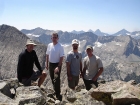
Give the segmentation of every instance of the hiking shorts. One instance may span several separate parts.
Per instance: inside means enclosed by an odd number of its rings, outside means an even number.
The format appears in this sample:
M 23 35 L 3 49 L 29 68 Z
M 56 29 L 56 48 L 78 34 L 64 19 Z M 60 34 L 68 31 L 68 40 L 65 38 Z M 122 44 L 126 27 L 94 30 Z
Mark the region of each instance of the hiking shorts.
M 75 88 L 78 84 L 79 80 L 79 76 L 73 76 L 72 74 L 72 80 L 68 80 L 68 86 L 71 88 Z

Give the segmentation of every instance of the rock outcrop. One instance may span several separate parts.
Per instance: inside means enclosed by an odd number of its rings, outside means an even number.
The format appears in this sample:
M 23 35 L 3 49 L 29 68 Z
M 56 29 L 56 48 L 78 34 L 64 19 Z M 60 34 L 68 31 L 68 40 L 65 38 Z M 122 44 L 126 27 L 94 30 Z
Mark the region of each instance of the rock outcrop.
M 0 105 L 55 105 L 53 104 L 58 105 L 132 105 L 130 104 L 136 105 L 140 105 L 140 85 L 138 84 L 133 80 L 128 82 L 120 81 L 120 80 L 109 82 L 103 83 L 105 82 L 100 81 L 99 86 L 98 88 L 92 88 L 88 91 L 84 88 L 82 83 L 80 83 L 78 89 L 77 89 L 74 91 L 68 88 L 68 86 L 66 90 L 62 90 L 62 101 L 57 100 L 52 89 L 47 86 L 41 86 L 41 88 L 40 88 L 37 86 L 24 86 L 18 82 L 16 78 L 12 78 L 10 79 L 1 81 L 0 84 L 1 87 L 0 92 Z M 10 90 L 13 89 L 14 91 L 14 93 Z M 11 97 L 12 94 L 14 94 L 15 95 Z M 8 91 L 8 95 L 7 93 Z
M 108 83 L 100 85 L 99 87 L 95 89 L 91 89 L 90 92 L 91 92 L 91 96 L 96 99 L 101 101 L 101 100 L 106 103 L 106 105 L 132 105 L 130 104 L 139 105 L 140 103 L 140 89 L 136 86 L 135 85 L 134 81 L 130 81 L 126 83 L 126 82 L 118 80 L 116 81 L 108 82 Z

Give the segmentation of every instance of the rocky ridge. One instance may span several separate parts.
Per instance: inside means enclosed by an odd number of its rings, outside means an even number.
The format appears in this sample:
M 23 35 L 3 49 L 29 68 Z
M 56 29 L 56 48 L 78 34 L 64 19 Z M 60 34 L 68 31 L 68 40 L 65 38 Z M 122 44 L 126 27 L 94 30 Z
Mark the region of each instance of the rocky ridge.
M 76 90 L 74 91 L 70 89 L 67 86 L 66 88 L 62 93 L 62 101 L 57 100 L 53 94 L 54 91 L 46 86 L 40 88 L 37 86 L 26 86 L 26 87 L 19 83 L 17 79 L 16 78 L 12 78 L 6 80 L 0 81 L 0 105 L 55 105 L 101 105 L 139 105 L 140 103 L 140 84 L 136 84 L 135 81 L 132 80 L 128 82 L 120 81 L 120 80 L 108 82 L 105 83 L 102 81 L 99 82 L 99 86 L 97 89 L 93 84 L 93 88 L 91 88 L 88 92 L 84 87 L 82 82 L 80 82 Z

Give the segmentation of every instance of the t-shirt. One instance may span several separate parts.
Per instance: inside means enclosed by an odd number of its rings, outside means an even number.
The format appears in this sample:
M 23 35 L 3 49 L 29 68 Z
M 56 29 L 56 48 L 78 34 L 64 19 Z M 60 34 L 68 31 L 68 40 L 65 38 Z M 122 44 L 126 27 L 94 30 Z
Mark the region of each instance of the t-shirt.
M 64 55 L 64 50 L 60 43 L 58 43 L 55 45 L 52 43 L 48 44 L 48 45 L 47 49 L 46 54 L 49 55 L 49 62 L 54 63 L 58 63 L 60 59 L 60 57 L 63 57 Z
M 79 76 L 80 72 L 80 62 L 82 62 L 82 54 L 80 52 L 76 52 L 76 53 L 72 51 L 70 51 L 67 55 L 66 62 L 69 62 L 70 64 L 70 70 L 71 74 L 75 76 Z
M 87 55 L 84 59 L 84 67 L 86 67 L 86 71 L 84 77 L 84 79 L 88 80 L 92 80 L 93 78 L 97 73 L 99 69 L 99 68 L 103 67 L 103 66 L 102 62 L 98 56 L 93 55 L 90 59 Z

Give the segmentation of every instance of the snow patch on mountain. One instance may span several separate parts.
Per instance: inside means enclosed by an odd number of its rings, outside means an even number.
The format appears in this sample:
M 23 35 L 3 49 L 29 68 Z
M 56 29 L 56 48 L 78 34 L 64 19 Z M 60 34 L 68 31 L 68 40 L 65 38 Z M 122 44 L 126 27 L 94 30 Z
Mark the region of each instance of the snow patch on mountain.
M 29 36 L 38 37 L 41 35 L 37 35 L 29 33 L 25 35 Z

